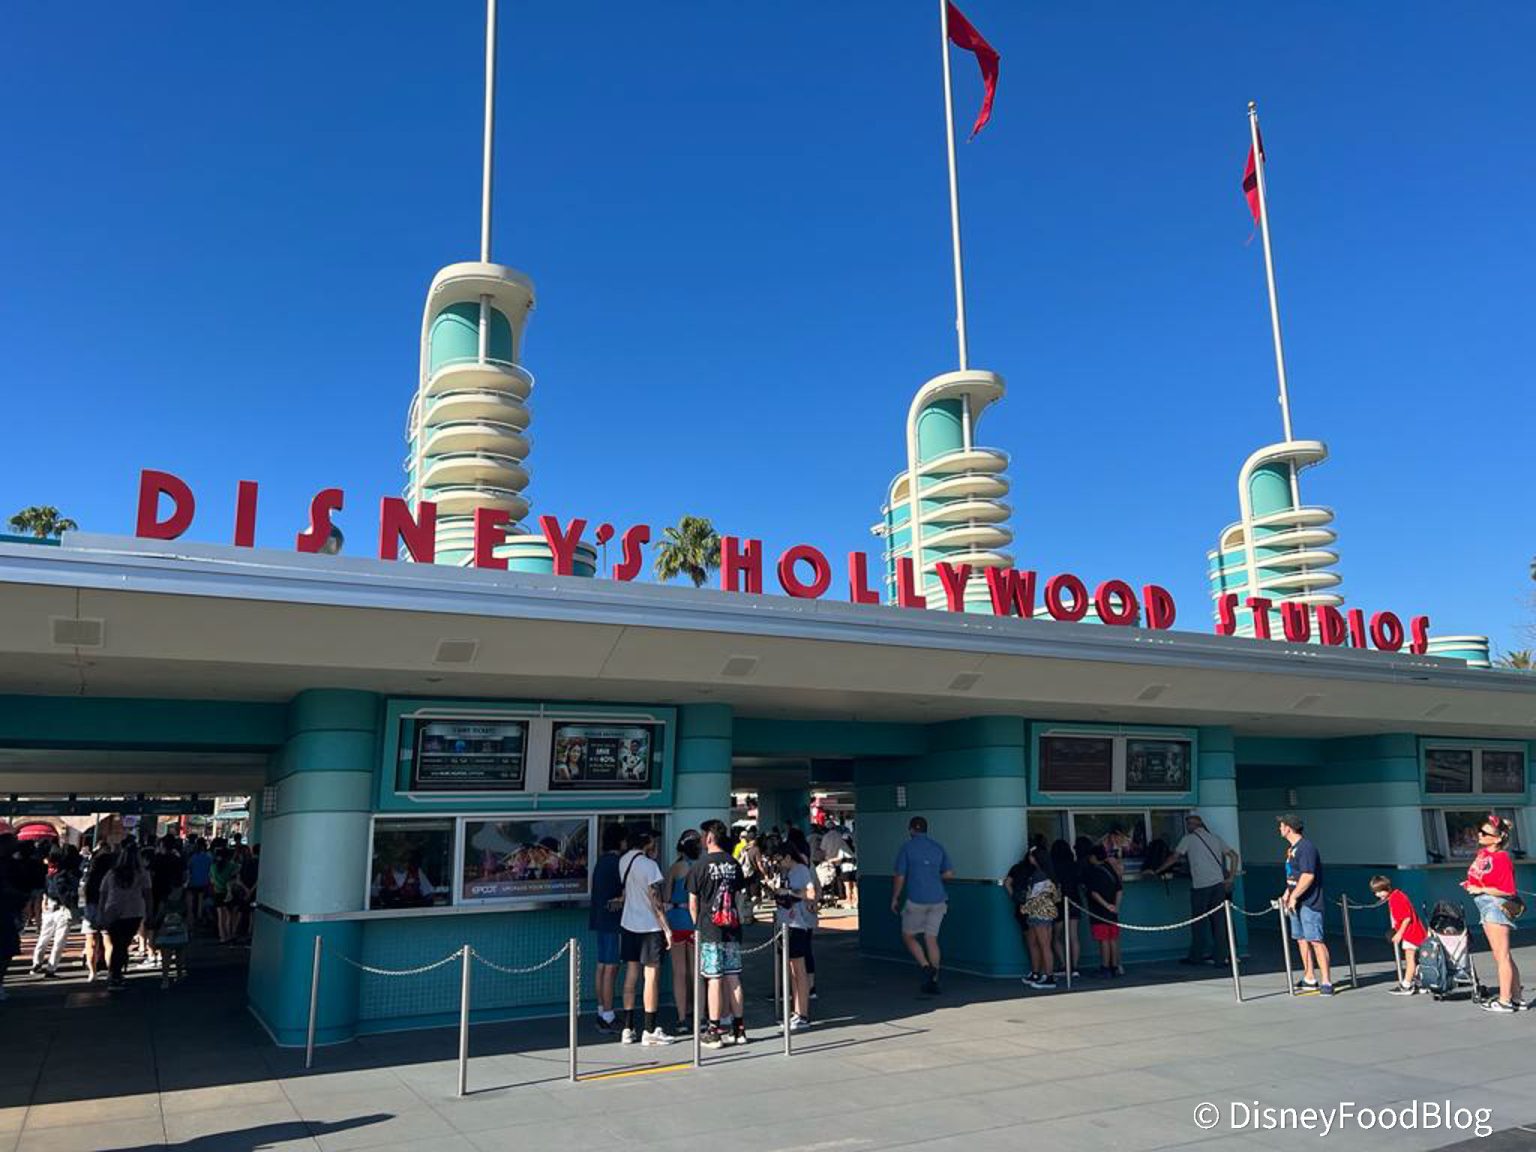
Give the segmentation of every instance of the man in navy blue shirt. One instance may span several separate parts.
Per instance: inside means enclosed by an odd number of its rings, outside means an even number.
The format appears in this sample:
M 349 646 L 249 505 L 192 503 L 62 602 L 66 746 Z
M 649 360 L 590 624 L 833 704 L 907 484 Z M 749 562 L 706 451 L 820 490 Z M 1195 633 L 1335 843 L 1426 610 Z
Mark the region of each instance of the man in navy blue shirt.
M 925 817 L 915 816 L 909 821 L 909 839 L 900 849 L 895 860 L 891 909 L 893 915 L 900 912 L 903 943 L 922 969 L 921 993 L 932 995 L 939 993 L 938 976 L 941 964 L 938 935 L 947 907 L 947 895 L 944 882 L 954 877 L 953 867 L 945 848 L 927 835 L 928 827 Z
M 1303 966 L 1303 979 L 1297 983 L 1297 991 L 1332 996 L 1329 951 L 1323 936 L 1324 890 L 1322 860 L 1314 844 L 1303 835 L 1305 823 L 1295 814 L 1287 814 L 1277 819 L 1279 834 L 1288 844 L 1285 862 L 1286 891 L 1281 898 L 1281 905 L 1289 915 L 1291 935 L 1297 942 Z

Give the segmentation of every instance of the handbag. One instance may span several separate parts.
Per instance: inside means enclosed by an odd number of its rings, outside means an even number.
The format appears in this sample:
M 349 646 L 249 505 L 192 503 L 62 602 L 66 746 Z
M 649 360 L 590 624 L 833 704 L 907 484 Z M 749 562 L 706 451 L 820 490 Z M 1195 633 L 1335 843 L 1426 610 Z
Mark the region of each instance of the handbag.
M 619 895 L 611 898 L 605 902 L 605 909 L 611 913 L 621 913 L 625 904 L 625 892 L 627 888 L 627 879 L 630 871 L 643 853 L 637 852 L 625 870 L 622 877 Z
M 1502 909 L 1507 917 L 1513 920 L 1520 918 L 1526 910 L 1525 902 L 1520 896 L 1516 895 L 1505 899 L 1502 903 Z

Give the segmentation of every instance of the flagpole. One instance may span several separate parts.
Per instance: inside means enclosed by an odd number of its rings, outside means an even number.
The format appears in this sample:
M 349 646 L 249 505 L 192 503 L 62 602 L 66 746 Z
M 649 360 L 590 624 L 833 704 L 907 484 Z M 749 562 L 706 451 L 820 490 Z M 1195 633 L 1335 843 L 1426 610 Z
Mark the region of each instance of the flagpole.
M 949 185 L 956 308 L 956 326 L 959 366 L 962 371 L 968 369 L 968 354 L 958 189 L 957 166 L 949 43 L 948 0 L 939 0 L 941 23 L 941 52 L 943 67 Z
M 1265 174 L 1256 107 L 1256 102 L 1250 101 L 1248 105 L 1259 209 L 1260 225 L 1265 262 L 1279 393 L 1285 440 L 1289 443 L 1293 438 L 1277 291 L 1268 216 Z
M 497 17 L 495 0 L 487 0 L 486 23 L 485 88 L 481 237 L 481 262 L 489 262 L 491 249 L 491 209 L 492 197 L 496 38 Z

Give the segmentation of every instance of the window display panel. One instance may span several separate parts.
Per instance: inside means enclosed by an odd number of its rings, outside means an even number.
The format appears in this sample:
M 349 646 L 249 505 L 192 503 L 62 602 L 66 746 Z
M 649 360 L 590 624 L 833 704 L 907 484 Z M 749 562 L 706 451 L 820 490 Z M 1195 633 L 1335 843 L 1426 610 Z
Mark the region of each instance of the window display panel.
M 411 749 L 408 787 L 413 792 L 445 792 L 522 791 L 525 786 L 528 725 L 525 721 L 431 718 L 413 718 L 402 721 L 402 747 Z
M 1179 793 L 1190 791 L 1191 786 L 1191 745 L 1189 741 L 1132 738 L 1127 740 L 1126 779 L 1126 791 L 1137 792 Z
M 1114 741 L 1110 738 L 1073 736 L 1043 736 L 1040 741 L 1039 790 L 1050 793 L 1110 792 L 1113 787 Z
M 455 822 L 451 818 L 436 820 L 406 819 L 379 819 L 374 822 L 368 906 L 370 910 L 441 906 L 450 903 Z
M 1147 842 L 1146 812 L 1139 810 L 1127 810 L 1115 812 L 1073 812 L 1072 817 L 1074 843 L 1078 837 L 1085 837 L 1104 846 L 1108 859 L 1119 861 L 1124 872 L 1129 873 L 1139 871 L 1143 865 Z
M 1515 750 L 1485 749 L 1481 751 L 1481 790 L 1486 793 L 1523 793 L 1525 789 L 1525 756 L 1520 752 Z
M 553 727 L 550 790 L 626 790 L 647 791 L 655 788 L 653 764 L 659 750 L 660 726 L 647 724 L 560 723 Z
M 1478 831 L 1490 815 L 1486 808 L 1461 810 L 1445 810 L 1441 812 L 1444 831 L 1443 854 L 1451 860 L 1460 861 L 1474 859 L 1479 849 Z M 1494 809 L 1494 814 L 1513 823 L 1514 809 Z M 1517 837 L 1513 835 L 1507 849 L 1518 850 Z
M 590 893 L 590 843 L 591 817 L 550 816 L 499 820 L 465 818 L 460 899 L 466 901 L 579 899 Z
M 1425 791 L 1429 793 L 1465 794 L 1474 792 L 1473 771 L 1473 753 L 1471 749 L 1448 748 L 1429 748 L 1425 754 Z
M 664 864 L 671 856 L 675 837 L 669 839 L 667 833 L 667 813 L 652 813 L 625 814 L 609 813 L 601 814 L 597 816 L 598 833 L 596 842 L 599 852 L 611 826 L 620 825 L 626 830 L 626 843 L 630 842 L 629 833 L 636 830 L 648 829 L 654 833 L 661 846 L 658 857 Z M 678 836 L 683 831 L 679 827 Z

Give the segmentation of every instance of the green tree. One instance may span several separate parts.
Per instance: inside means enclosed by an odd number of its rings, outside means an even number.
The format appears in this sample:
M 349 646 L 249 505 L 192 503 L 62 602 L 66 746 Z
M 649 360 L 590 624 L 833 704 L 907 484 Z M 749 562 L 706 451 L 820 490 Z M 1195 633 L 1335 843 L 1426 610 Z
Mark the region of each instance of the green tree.
M 1529 671 L 1536 670 L 1536 657 L 1530 649 L 1509 651 L 1502 654 L 1496 662 L 1499 667 L 1504 668 Z
M 8 524 L 19 533 L 29 534 L 41 539 L 60 537 L 65 532 L 77 529 L 78 525 L 74 520 L 61 516 L 58 509 L 52 506 L 29 506 L 11 517 Z
M 659 581 L 668 581 L 679 575 L 687 576 L 696 587 L 701 587 L 720 564 L 720 537 L 708 518 L 684 515 L 676 527 L 666 527 L 654 562 L 654 572 Z

